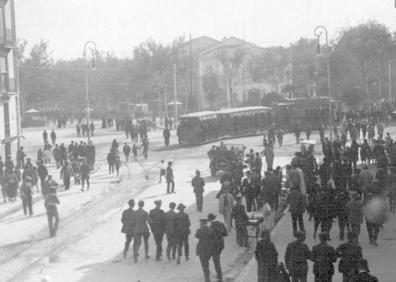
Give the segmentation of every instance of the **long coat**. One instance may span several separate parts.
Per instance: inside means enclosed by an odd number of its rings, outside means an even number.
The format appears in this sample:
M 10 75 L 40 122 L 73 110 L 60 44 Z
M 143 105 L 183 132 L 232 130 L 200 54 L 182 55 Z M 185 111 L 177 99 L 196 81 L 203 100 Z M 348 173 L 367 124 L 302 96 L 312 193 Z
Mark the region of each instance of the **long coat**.
M 147 224 L 148 220 L 148 214 L 145 210 L 141 209 L 139 209 L 134 212 L 133 223 L 134 232 L 137 233 L 149 233 L 149 229 Z
M 278 260 L 278 253 L 274 245 L 271 241 L 267 241 L 262 239 L 257 244 L 255 255 L 258 265 L 258 281 L 275 281 L 277 275 L 276 272 Z
M 308 247 L 305 243 L 296 241 L 289 243 L 286 249 L 285 256 L 285 263 L 289 272 L 291 275 L 300 274 L 306 274 L 308 270 L 308 265 L 307 261 L 309 260 L 310 256 L 310 251 Z
M 177 215 L 173 210 L 169 210 L 169 211 L 165 213 L 165 231 L 168 236 L 170 236 L 175 235 L 176 231 L 176 215 Z
M 121 221 L 123 225 L 122 226 L 121 232 L 127 234 L 131 234 L 134 232 L 133 225 L 134 219 L 134 215 L 135 211 L 131 208 L 127 208 L 129 209 L 124 210 L 122 214 Z
M 222 222 L 216 221 L 215 221 L 211 224 L 210 228 L 214 231 L 214 237 L 213 246 L 213 250 L 212 248 L 213 253 L 218 254 L 224 249 L 224 238 L 222 238 L 227 236 L 227 231 L 225 226 Z
M 149 214 L 149 224 L 152 232 L 160 234 L 165 232 L 166 226 L 165 213 L 162 209 L 156 208 L 154 209 L 152 209 Z
M 362 255 L 362 249 L 357 242 L 347 242 L 342 244 L 336 249 L 337 255 L 341 258 L 339 264 L 339 272 L 342 273 L 349 274 L 351 271 L 356 272 L 358 271 L 358 263 L 363 256 Z
M 214 230 L 206 226 L 204 226 L 197 230 L 195 237 L 199 240 L 196 247 L 196 254 L 199 256 L 211 256 L 212 254 L 214 243 Z
M 232 194 L 228 193 L 229 194 L 225 193 L 219 196 L 219 213 L 222 214 L 226 214 L 231 212 L 234 205 L 234 198 Z M 225 199 L 227 199 L 228 204 L 226 207 L 225 202 L 226 202 Z
M 185 236 L 190 234 L 190 227 L 191 225 L 189 217 L 186 213 L 185 213 L 180 212 L 176 214 L 175 222 L 176 232 L 176 236 Z
M 333 247 L 326 244 L 321 243 L 313 247 L 311 254 L 311 259 L 314 263 L 313 270 L 314 275 L 326 274 L 328 273 L 332 275 L 334 274 L 334 268 L 333 264 L 337 259 L 336 251 Z

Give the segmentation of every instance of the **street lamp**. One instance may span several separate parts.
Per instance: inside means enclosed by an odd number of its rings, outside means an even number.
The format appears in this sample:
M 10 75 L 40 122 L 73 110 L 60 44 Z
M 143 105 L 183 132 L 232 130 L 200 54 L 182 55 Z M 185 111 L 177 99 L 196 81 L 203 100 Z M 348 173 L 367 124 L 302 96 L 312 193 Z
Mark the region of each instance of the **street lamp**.
M 87 105 L 84 111 L 86 112 L 88 125 L 90 124 L 90 114 L 92 110 L 90 107 L 89 93 L 88 78 L 88 72 L 89 68 L 87 62 L 87 49 L 88 47 L 91 52 L 92 60 L 91 70 L 96 70 L 95 63 L 96 43 L 92 41 L 87 41 L 84 45 L 84 49 L 83 53 L 84 63 L 85 84 L 86 103 Z M 90 142 L 90 133 L 89 129 L 87 134 L 88 138 L 88 145 Z
M 329 113 L 330 138 L 331 142 L 333 139 L 333 133 L 332 135 L 333 129 L 333 119 L 332 115 L 331 96 L 331 86 L 330 65 L 330 50 L 328 42 L 328 33 L 327 29 L 323 26 L 316 26 L 314 30 L 314 34 L 317 38 L 317 53 L 320 54 L 320 38 L 324 32 L 325 36 L 325 42 L 327 54 L 326 55 L 327 76 L 328 90 Z

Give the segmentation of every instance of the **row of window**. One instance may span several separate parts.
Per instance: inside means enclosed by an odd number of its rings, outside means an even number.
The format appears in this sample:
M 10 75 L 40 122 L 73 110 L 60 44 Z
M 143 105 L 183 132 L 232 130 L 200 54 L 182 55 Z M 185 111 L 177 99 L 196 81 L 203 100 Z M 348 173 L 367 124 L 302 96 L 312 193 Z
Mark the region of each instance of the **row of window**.
M 0 43 L 4 44 L 5 43 L 14 43 L 15 39 L 14 37 L 13 26 L 13 22 L 12 18 L 13 16 L 12 9 L 12 5 L 11 0 L 8 0 L 4 6 L 0 6 Z

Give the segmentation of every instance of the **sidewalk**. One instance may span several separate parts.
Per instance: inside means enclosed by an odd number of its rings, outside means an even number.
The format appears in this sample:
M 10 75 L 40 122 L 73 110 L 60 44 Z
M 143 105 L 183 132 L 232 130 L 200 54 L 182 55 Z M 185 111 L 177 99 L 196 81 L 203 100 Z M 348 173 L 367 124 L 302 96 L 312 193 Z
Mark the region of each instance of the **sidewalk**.
M 362 225 L 361 232 L 359 239 L 360 244 L 363 250 L 363 256 L 368 260 L 371 273 L 377 277 L 380 282 L 393 282 L 396 280 L 394 276 L 393 270 L 395 266 L 394 259 L 396 252 L 396 218 L 395 214 L 391 214 L 390 219 L 385 225 L 383 230 L 381 230 L 378 241 L 378 248 L 369 244 L 365 223 Z M 291 215 L 288 212 L 282 219 L 275 228 L 272 233 L 272 240 L 278 250 L 278 262 L 284 262 L 284 256 L 287 244 L 292 241 L 295 240 L 292 235 Z M 257 281 L 257 264 L 255 258 L 253 257 L 235 281 L 238 282 L 250 282 Z M 311 250 L 313 246 L 319 243 L 318 238 L 315 242 L 313 238 L 313 221 L 308 222 L 308 217 L 305 213 L 304 222 L 307 232 L 307 237 L 305 242 Z M 342 243 L 338 238 L 338 222 L 334 220 L 330 236 L 332 239 L 328 244 L 336 248 Z M 334 282 L 342 281 L 342 276 L 338 271 L 338 260 L 335 264 L 335 275 L 332 277 Z M 312 262 L 309 262 L 308 281 L 313 281 L 314 277 L 312 271 Z

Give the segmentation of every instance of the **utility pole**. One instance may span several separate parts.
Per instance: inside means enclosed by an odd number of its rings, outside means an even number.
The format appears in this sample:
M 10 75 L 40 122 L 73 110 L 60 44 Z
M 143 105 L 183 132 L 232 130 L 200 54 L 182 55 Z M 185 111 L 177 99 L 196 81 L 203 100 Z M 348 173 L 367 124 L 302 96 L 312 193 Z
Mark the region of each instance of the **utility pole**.
M 392 62 L 390 59 L 388 62 L 388 69 L 389 85 L 389 100 L 391 103 L 393 99 L 392 98 L 392 64 L 391 66 Z
M 320 38 L 324 31 L 325 35 L 326 53 L 327 51 L 326 58 L 327 78 L 328 90 L 328 103 L 329 110 L 328 108 L 329 113 L 329 117 L 330 137 L 330 141 L 334 140 L 333 139 L 333 118 L 332 114 L 331 95 L 331 84 L 330 63 L 330 48 L 328 42 L 328 33 L 327 29 L 323 26 L 317 26 L 314 30 L 314 34 L 317 38 L 317 49 L 319 54 L 320 52 Z
M 83 55 L 84 59 L 85 87 L 86 101 L 87 105 L 86 107 L 87 121 L 89 125 L 90 123 L 90 114 L 91 112 L 89 95 L 88 74 L 88 65 L 86 61 L 87 57 L 86 48 L 90 45 L 92 46 L 88 49 L 90 49 L 92 57 L 92 64 L 91 69 L 94 70 L 95 68 L 95 61 L 96 43 L 92 41 L 87 41 L 84 45 L 84 50 Z M 87 136 L 88 140 L 88 144 L 90 144 L 90 140 L 91 142 L 89 131 L 88 132 Z
M 176 65 L 177 64 L 173 63 L 173 70 L 174 94 L 174 121 L 175 127 L 177 127 L 178 119 L 178 111 L 177 106 L 178 108 L 177 101 L 177 72 Z
M 190 112 L 192 104 L 193 86 L 192 69 L 192 42 L 191 33 L 189 36 L 189 73 L 189 80 L 190 84 L 189 91 L 189 97 L 187 107 L 188 111 L 186 112 Z

